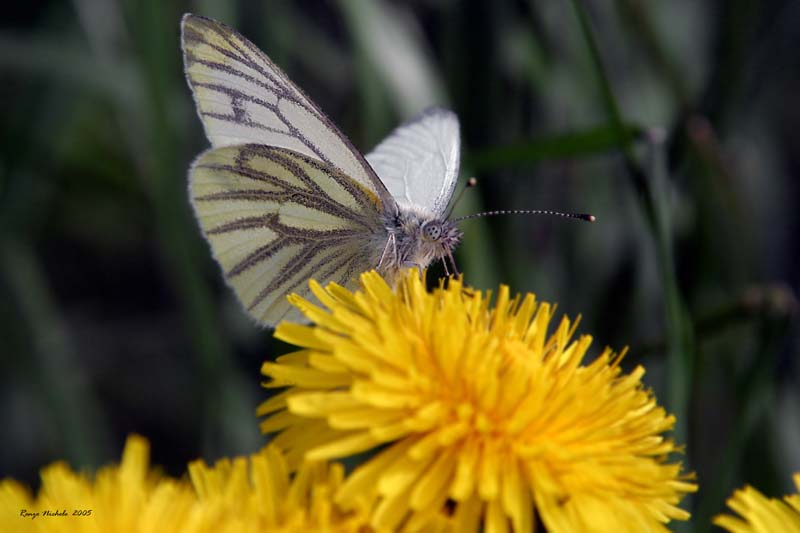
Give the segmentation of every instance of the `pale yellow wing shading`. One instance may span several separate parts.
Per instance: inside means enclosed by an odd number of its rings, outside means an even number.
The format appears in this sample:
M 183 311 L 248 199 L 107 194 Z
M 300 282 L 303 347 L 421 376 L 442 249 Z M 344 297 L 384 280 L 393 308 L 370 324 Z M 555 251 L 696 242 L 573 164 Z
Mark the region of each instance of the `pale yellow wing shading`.
M 185 73 L 208 138 L 214 147 L 253 143 L 283 147 L 322 161 L 346 174 L 378 197 L 389 207 L 393 205 L 391 195 L 361 154 L 312 101 L 262 52 L 253 44 L 234 30 L 218 22 L 199 16 L 188 14 L 183 17 L 181 25 Z
M 309 297 L 308 280 L 313 278 L 324 284 L 331 281 L 350 287 L 359 273 L 377 266 L 376 244 L 382 240 L 377 197 L 358 183 L 331 166 L 291 150 L 254 144 L 213 148 L 200 156 L 190 168 L 190 195 L 196 216 L 228 283 L 250 315 L 263 324 L 271 327 L 284 318 L 298 319 L 297 311 L 289 306 L 285 296 L 293 292 Z

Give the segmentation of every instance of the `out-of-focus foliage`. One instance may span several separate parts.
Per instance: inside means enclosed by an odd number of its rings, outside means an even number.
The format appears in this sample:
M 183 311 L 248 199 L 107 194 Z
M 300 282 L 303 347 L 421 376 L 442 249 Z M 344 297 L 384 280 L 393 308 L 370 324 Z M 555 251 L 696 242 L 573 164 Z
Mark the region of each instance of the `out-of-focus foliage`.
M 501 217 L 464 222 L 466 238 L 456 257 L 468 283 L 483 289 L 502 283 L 561 303 L 562 312 L 583 315 L 583 328 L 596 334 L 600 345 L 632 346 L 626 365 L 644 364 L 657 395 L 678 417 L 677 439 L 685 443 L 690 467 L 698 472 L 700 491 L 691 502 L 695 528 L 704 531 L 733 488 L 747 482 L 772 495 L 790 491 L 790 472 L 800 470 L 800 400 L 796 293 L 800 282 L 799 206 L 800 140 L 800 4 L 791 0 L 493 2 L 346 0 L 323 2 L 40 1 L 7 5 L 0 28 L 0 359 L 1 473 L 33 482 L 40 466 L 59 457 L 87 467 L 115 458 L 126 434 L 139 431 L 152 439 L 155 462 L 178 473 L 189 459 L 253 451 L 261 442 L 253 409 L 264 395 L 257 386 L 260 361 L 285 351 L 268 333 L 253 326 L 225 288 L 191 216 L 186 195 L 186 168 L 207 144 L 182 75 L 177 27 L 182 12 L 195 12 L 225 21 L 256 43 L 298 83 L 365 152 L 396 124 L 429 104 L 449 105 L 461 116 L 464 145 L 463 176 L 477 175 L 481 187 L 467 193 L 457 210 L 544 208 L 594 213 L 599 222 L 588 225 L 553 218 Z

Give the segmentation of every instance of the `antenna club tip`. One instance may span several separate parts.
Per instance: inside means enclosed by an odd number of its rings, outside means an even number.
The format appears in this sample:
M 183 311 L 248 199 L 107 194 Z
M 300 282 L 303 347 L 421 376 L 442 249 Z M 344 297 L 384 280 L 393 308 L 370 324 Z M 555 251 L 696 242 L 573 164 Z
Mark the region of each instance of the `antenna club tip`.
M 467 187 L 473 187 L 477 186 L 478 181 L 477 178 L 473 177 L 472 177 L 467 180 Z
M 586 220 L 593 223 L 596 222 L 596 217 L 593 215 L 587 215 L 586 218 Z

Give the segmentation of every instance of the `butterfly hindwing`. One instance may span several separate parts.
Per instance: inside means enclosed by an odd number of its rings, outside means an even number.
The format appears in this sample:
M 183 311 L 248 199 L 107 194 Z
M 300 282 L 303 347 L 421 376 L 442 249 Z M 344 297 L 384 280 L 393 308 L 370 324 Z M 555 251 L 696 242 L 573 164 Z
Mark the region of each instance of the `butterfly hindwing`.
M 349 286 L 360 272 L 374 267 L 377 260 L 374 253 L 368 253 L 380 230 L 379 201 L 373 193 L 332 166 L 291 150 L 254 144 L 212 148 L 200 156 L 190 169 L 190 193 L 196 216 L 227 281 L 251 316 L 265 325 L 273 326 L 283 318 L 292 318 L 286 295 L 293 292 L 308 297 L 307 279 L 313 278 L 324 284 L 330 281 Z
M 446 211 L 458 178 L 460 157 L 460 135 L 458 117 L 451 111 L 440 108 L 430 108 L 398 127 L 368 154 L 366 158 L 397 202 L 403 205 L 424 209 L 437 216 L 442 216 Z
M 181 23 L 185 73 L 208 138 L 214 147 L 253 143 L 282 147 L 321 161 L 339 170 L 369 190 L 388 206 L 393 202 L 391 196 L 364 158 L 314 103 L 304 95 L 274 63 L 251 42 L 232 29 L 216 21 L 187 13 Z

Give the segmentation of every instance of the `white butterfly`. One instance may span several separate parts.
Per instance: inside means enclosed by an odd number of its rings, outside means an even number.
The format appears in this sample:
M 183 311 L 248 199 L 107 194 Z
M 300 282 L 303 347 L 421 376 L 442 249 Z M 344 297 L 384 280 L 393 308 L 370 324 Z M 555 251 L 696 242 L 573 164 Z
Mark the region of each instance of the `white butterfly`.
M 197 158 L 190 168 L 190 196 L 199 224 L 228 282 L 248 312 L 259 322 L 270 327 L 285 318 L 299 318 L 285 299 L 292 291 L 308 297 L 308 280 L 313 278 L 324 284 L 330 281 L 352 287 L 359 273 L 375 268 L 392 283 L 404 266 L 426 267 L 431 261 L 449 259 L 455 269 L 452 253 L 462 234 L 445 215 L 458 177 L 460 153 L 459 123 L 454 113 L 443 109 L 429 109 L 396 129 L 365 158 L 321 111 L 259 48 L 227 26 L 203 17 L 187 14 L 182 19 L 182 43 L 186 75 L 211 148 Z

